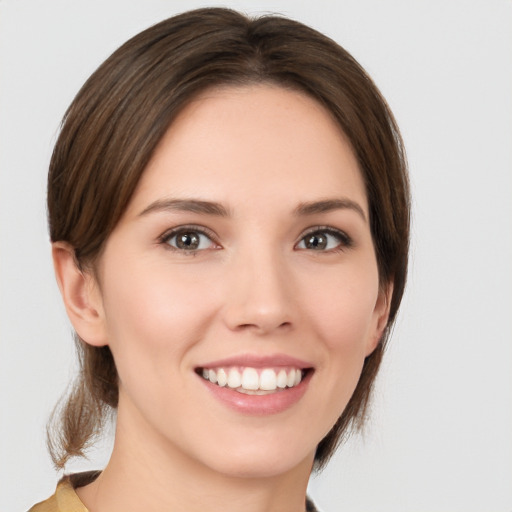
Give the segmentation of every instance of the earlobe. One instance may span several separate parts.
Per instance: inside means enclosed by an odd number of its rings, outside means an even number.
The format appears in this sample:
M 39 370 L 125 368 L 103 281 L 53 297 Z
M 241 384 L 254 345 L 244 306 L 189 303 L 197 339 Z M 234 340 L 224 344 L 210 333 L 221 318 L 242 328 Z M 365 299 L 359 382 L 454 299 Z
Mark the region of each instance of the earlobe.
M 68 316 L 75 330 L 82 340 L 93 346 L 103 346 L 107 344 L 107 340 L 101 296 L 96 280 L 91 273 L 80 270 L 77 265 L 73 247 L 64 242 L 54 242 L 52 246 L 52 256 L 56 278 L 65 306 Z
M 393 291 L 393 283 L 392 281 L 379 291 L 379 296 L 378 296 L 374 311 L 374 320 L 372 328 L 372 332 L 369 337 L 366 356 L 369 356 L 376 348 L 380 342 L 385 329 L 388 324 L 391 303 Z

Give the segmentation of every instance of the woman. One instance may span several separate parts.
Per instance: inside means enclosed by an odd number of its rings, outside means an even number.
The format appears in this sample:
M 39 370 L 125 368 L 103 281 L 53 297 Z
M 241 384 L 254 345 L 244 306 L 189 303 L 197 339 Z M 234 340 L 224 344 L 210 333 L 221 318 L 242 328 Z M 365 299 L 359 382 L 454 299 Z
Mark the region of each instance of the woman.
M 116 436 L 111 458 L 104 471 L 64 477 L 51 499 L 33 507 L 33 511 L 201 510 L 298 511 L 315 509 L 306 499 L 306 487 L 312 468 L 322 468 L 349 430 L 363 424 L 372 387 L 403 292 L 406 277 L 409 221 L 408 184 L 400 137 L 395 122 L 379 92 L 358 64 L 334 42 L 300 23 L 277 17 L 250 19 L 226 9 L 201 9 L 176 16 L 144 31 L 123 45 L 90 77 L 69 108 L 51 161 L 48 185 L 49 222 L 57 280 L 76 335 L 82 373 L 49 436 L 53 462 L 62 469 L 69 457 L 80 455 L 112 410 L 116 410 Z

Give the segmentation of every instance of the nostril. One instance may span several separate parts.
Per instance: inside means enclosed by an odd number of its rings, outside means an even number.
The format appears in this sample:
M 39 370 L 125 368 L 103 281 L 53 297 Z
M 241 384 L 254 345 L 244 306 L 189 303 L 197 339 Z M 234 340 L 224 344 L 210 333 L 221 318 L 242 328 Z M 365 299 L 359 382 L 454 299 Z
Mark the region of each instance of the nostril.
M 235 327 L 235 330 L 242 331 L 246 330 L 250 330 L 260 334 L 264 334 L 272 332 L 276 330 L 285 330 L 291 328 L 292 324 L 291 322 L 287 321 L 279 323 L 270 321 L 269 322 L 267 318 L 266 321 L 262 321 L 253 323 L 243 323 Z

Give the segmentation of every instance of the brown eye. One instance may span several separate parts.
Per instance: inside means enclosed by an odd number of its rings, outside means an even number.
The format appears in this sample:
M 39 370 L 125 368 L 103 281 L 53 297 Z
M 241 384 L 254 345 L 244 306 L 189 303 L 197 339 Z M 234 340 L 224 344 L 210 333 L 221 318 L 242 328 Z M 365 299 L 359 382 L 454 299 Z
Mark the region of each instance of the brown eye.
M 312 234 L 304 238 L 304 244 L 306 249 L 320 250 L 324 250 L 327 246 L 328 241 L 326 236 L 323 234 Z
M 351 239 L 343 232 L 331 228 L 329 229 L 318 229 L 309 233 L 301 239 L 297 245 L 297 249 L 301 249 L 317 251 L 327 251 L 346 248 L 352 245 Z
M 182 251 L 190 252 L 213 248 L 216 246 L 209 236 L 199 230 L 189 229 L 179 229 L 181 230 L 176 230 L 165 237 L 164 242 L 173 248 Z
M 187 250 L 195 250 L 199 247 L 200 243 L 200 238 L 197 233 L 191 232 L 184 232 L 176 235 L 176 244 L 177 248 Z

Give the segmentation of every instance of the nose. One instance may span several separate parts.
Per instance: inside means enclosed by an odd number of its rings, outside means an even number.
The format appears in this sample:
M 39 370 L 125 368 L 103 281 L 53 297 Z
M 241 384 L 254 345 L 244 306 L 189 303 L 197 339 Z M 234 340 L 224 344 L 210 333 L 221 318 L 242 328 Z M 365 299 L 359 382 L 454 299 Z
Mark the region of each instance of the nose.
M 258 335 L 262 335 L 289 330 L 295 325 L 293 295 L 291 273 L 285 262 L 284 258 L 270 252 L 262 251 L 248 255 L 239 255 L 236 262 L 232 262 L 228 274 L 226 293 L 227 297 L 224 309 L 224 321 L 231 330 L 239 331 L 246 330 Z

